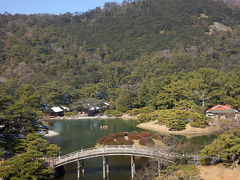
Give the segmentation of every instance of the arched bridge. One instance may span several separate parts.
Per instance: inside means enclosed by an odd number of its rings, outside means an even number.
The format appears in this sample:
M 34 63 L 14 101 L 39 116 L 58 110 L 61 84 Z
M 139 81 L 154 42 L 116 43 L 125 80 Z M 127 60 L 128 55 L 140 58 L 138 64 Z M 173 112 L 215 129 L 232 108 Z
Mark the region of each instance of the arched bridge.
M 54 164 L 56 168 L 57 167 L 74 162 L 78 160 L 82 160 L 91 158 L 107 156 L 116 156 L 120 155 L 127 156 L 135 156 L 151 158 L 156 159 L 161 159 L 161 160 L 166 162 L 173 163 L 177 157 L 181 157 L 177 154 L 166 150 L 164 150 L 157 148 L 152 147 L 136 146 L 104 146 L 102 147 L 97 147 L 85 149 L 82 149 L 78 151 L 72 152 L 68 154 L 57 157 Z
M 181 156 L 181 155 L 165 150 L 158 148 L 153 147 L 137 146 L 103 146 L 101 147 L 97 147 L 85 149 L 82 149 L 59 157 L 55 159 L 54 164 L 55 167 L 57 167 L 74 162 L 77 162 L 78 168 L 78 178 L 80 174 L 80 169 L 83 169 L 83 160 L 86 159 L 98 157 L 103 157 L 103 176 L 105 179 L 105 170 L 108 174 L 109 171 L 108 164 L 107 156 L 119 156 L 121 155 L 126 156 L 131 156 L 131 172 L 133 178 L 135 171 L 135 161 L 134 157 L 145 157 L 154 159 L 159 162 L 158 163 L 160 168 L 160 162 L 163 163 L 174 163 L 176 159 L 177 158 Z

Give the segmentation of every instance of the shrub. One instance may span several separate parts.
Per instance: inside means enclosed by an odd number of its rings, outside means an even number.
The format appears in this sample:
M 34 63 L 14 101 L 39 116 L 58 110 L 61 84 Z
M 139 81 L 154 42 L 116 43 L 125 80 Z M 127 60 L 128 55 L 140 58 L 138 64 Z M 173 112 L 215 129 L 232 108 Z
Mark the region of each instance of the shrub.
M 112 137 L 107 136 L 104 140 L 103 143 L 104 145 L 108 145 L 110 141 L 113 141 L 115 139 Z
M 121 137 L 117 137 L 119 138 L 116 138 L 117 145 L 124 145 L 124 140 L 126 140 Z
M 102 144 L 103 144 L 105 137 L 102 137 L 98 139 L 97 142 L 97 143 Z
M 155 109 L 155 107 L 153 106 L 145 106 L 145 107 L 138 109 L 141 111 L 139 112 L 146 113 L 150 113 L 154 111 Z
M 128 135 L 128 132 L 118 132 L 120 133 L 116 133 L 115 135 L 116 139 L 118 137 L 123 137 Z
M 114 111 L 113 112 L 113 116 L 120 117 L 124 114 L 120 111 L 116 110 Z
M 178 164 L 180 165 L 176 165 L 168 166 L 167 168 L 162 170 L 160 176 L 156 179 L 162 180 L 168 179 L 172 179 L 191 180 L 189 179 L 194 180 L 200 179 L 199 176 L 200 173 L 198 168 L 194 165 L 186 165 Z
M 129 139 L 130 140 L 125 140 L 124 143 L 124 145 L 133 145 L 135 143 L 133 141 Z
M 116 138 L 116 134 L 109 134 L 107 137 L 115 139 Z
M 122 143 L 123 141 L 123 145 L 129 145 L 128 142 L 128 140 L 124 139 L 123 139 Z M 133 142 L 133 141 L 132 140 L 132 142 Z
M 138 121 L 141 123 L 150 121 L 151 119 L 151 115 L 144 113 L 140 113 L 138 117 Z
M 150 137 L 151 135 L 151 133 L 145 132 L 140 132 L 139 135 L 140 136 L 144 138 Z
M 177 158 L 176 157 L 175 162 L 176 164 L 180 164 L 183 165 L 188 164 L 188 161 L 192 158 L 186 157 L 182 157 L 180 158 L 181 157 Z
M 155 145 L 154 141 L 150 138 L 143 138 L 139 140 L 139 144 L 142 145 L 150 147 L 153 147 Z
M 205 128 L 208 124 L 209 118 L 202 114 L 198 113 L 193 113 L 192 118 L 190 119 L 193 119 L 189 122 L 190 126 L 195 127 L 201 128 Z
M 109 144 L 106 145 L 118 145 L 116 141 L 114 140 L 113 140 L 107 143 Z
M 169 120 L 167 127 L 168 127 L 170 131 L 179 131 L 184 130 L 186 126 L 185 127 L 186 121 L 179 119 L 175 119 L 170 121 Z
M 141 139 L 141 135 L 140 137 L 137 133 L 129 133 L 128 135 L 128 139 L 134 140 L 138 140 Z
M 107 110 L 103 112 L 105 113 L 104 114 L 109 117 L 113 116 L 114 112 L 114 110 Z
M 67 111 L 69 112 L 64 112 L 64 116 L 74 116 L 78 114 L 78 112 L 76 111 Z
M 36 116 L 39 117 L 43 116 L 43 112 L 41 111 L 36 111 Z
M 206 158 L 201 158 L 200 160 L 200 164 L 204 166 L 210 165 L 212 160 L 212 158 L 208 157 L 204 157 Z
M 161 141 L 165 144 L 170 145 L 174 143 L 175 141 L 175 139 L 169 136 L 164 136 Z
M 157 133 L 153 134 L 152 133 L 152 138 L 163 142 L 165 144 L 169 146 L 169 145 L 173 145 L 176 144 L 177 139 L 175 137 L 164 135 Z
M 239 129 L 235 129 L 222 133 L 224 134 L 219 135 L 217 139 L 216 139 L 210 144 L 204 147 L 201 151 L 201 155 L 205 157 L 214 157 L 219 159 L 217 160 L 220 160 L 225 163 L 232 163 L 239 164 L 240 154 L 239 148 L 240 140 L 240 131 Z
M 152 134 L 152 138 L 158 140 L 160 140 L 160 142 L 163 138 L 165 136 L 157 133 L 153 133 L 155 134 Z
M 129 111 L 125 112 L 131 116 L 138 115 L 141 111 L 141 109 L 135 108 L 134 109 L 128 110 Z

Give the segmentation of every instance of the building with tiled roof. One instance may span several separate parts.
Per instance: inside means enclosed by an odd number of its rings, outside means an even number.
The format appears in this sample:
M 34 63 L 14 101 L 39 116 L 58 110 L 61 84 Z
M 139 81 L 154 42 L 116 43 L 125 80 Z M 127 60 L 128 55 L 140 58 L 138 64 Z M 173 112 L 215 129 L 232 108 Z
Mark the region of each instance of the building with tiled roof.
M 62 108 L 60 107 L 54 107 L 50 108 L 46 110 L 45 109 L 45 113 L 44 111 L 46 117 L 51 117 L 64 116 L 64 112 Z
M 209 117 L 215 117 L 223 119 L 224 118 L 230 117 L 234 117 L 235 120 L 239 115 L 240 117 L 240 115 L 239 111 L 236 110 L 230 107 L 232 106 L 228 105 L 217 105 L 211 108 L 206 111 L 206 115 Z

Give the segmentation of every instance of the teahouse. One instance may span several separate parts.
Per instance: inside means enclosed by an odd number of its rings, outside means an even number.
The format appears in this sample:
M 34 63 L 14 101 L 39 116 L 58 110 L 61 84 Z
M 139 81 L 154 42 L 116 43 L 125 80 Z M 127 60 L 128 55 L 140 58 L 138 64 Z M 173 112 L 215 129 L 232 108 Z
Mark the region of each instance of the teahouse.
M 45 110 L 44 114 L 45 112 L 45 116 L 50 117 L 64 116 L 64 112 L 62 108 L 58 107 L 54 107 L 50 108 L 46 110 Z
M 240 118 L 240 114 L 238 110 L 232 109 L 230 105 L 217 105 L 211 108 L 206 111 L 206 116 L 214 118 L 224 119 L 230 117 L 235 119 Z

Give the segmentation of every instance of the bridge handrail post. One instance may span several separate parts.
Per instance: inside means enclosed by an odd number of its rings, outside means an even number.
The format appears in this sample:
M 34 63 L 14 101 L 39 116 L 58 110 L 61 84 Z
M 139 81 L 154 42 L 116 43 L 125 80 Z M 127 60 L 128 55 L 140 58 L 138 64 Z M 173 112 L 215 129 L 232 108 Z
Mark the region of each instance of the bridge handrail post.
M 59 155 L 58 158 L 60 162 L 61 156 L 60 155 L 61 151 L 59 151 Z

